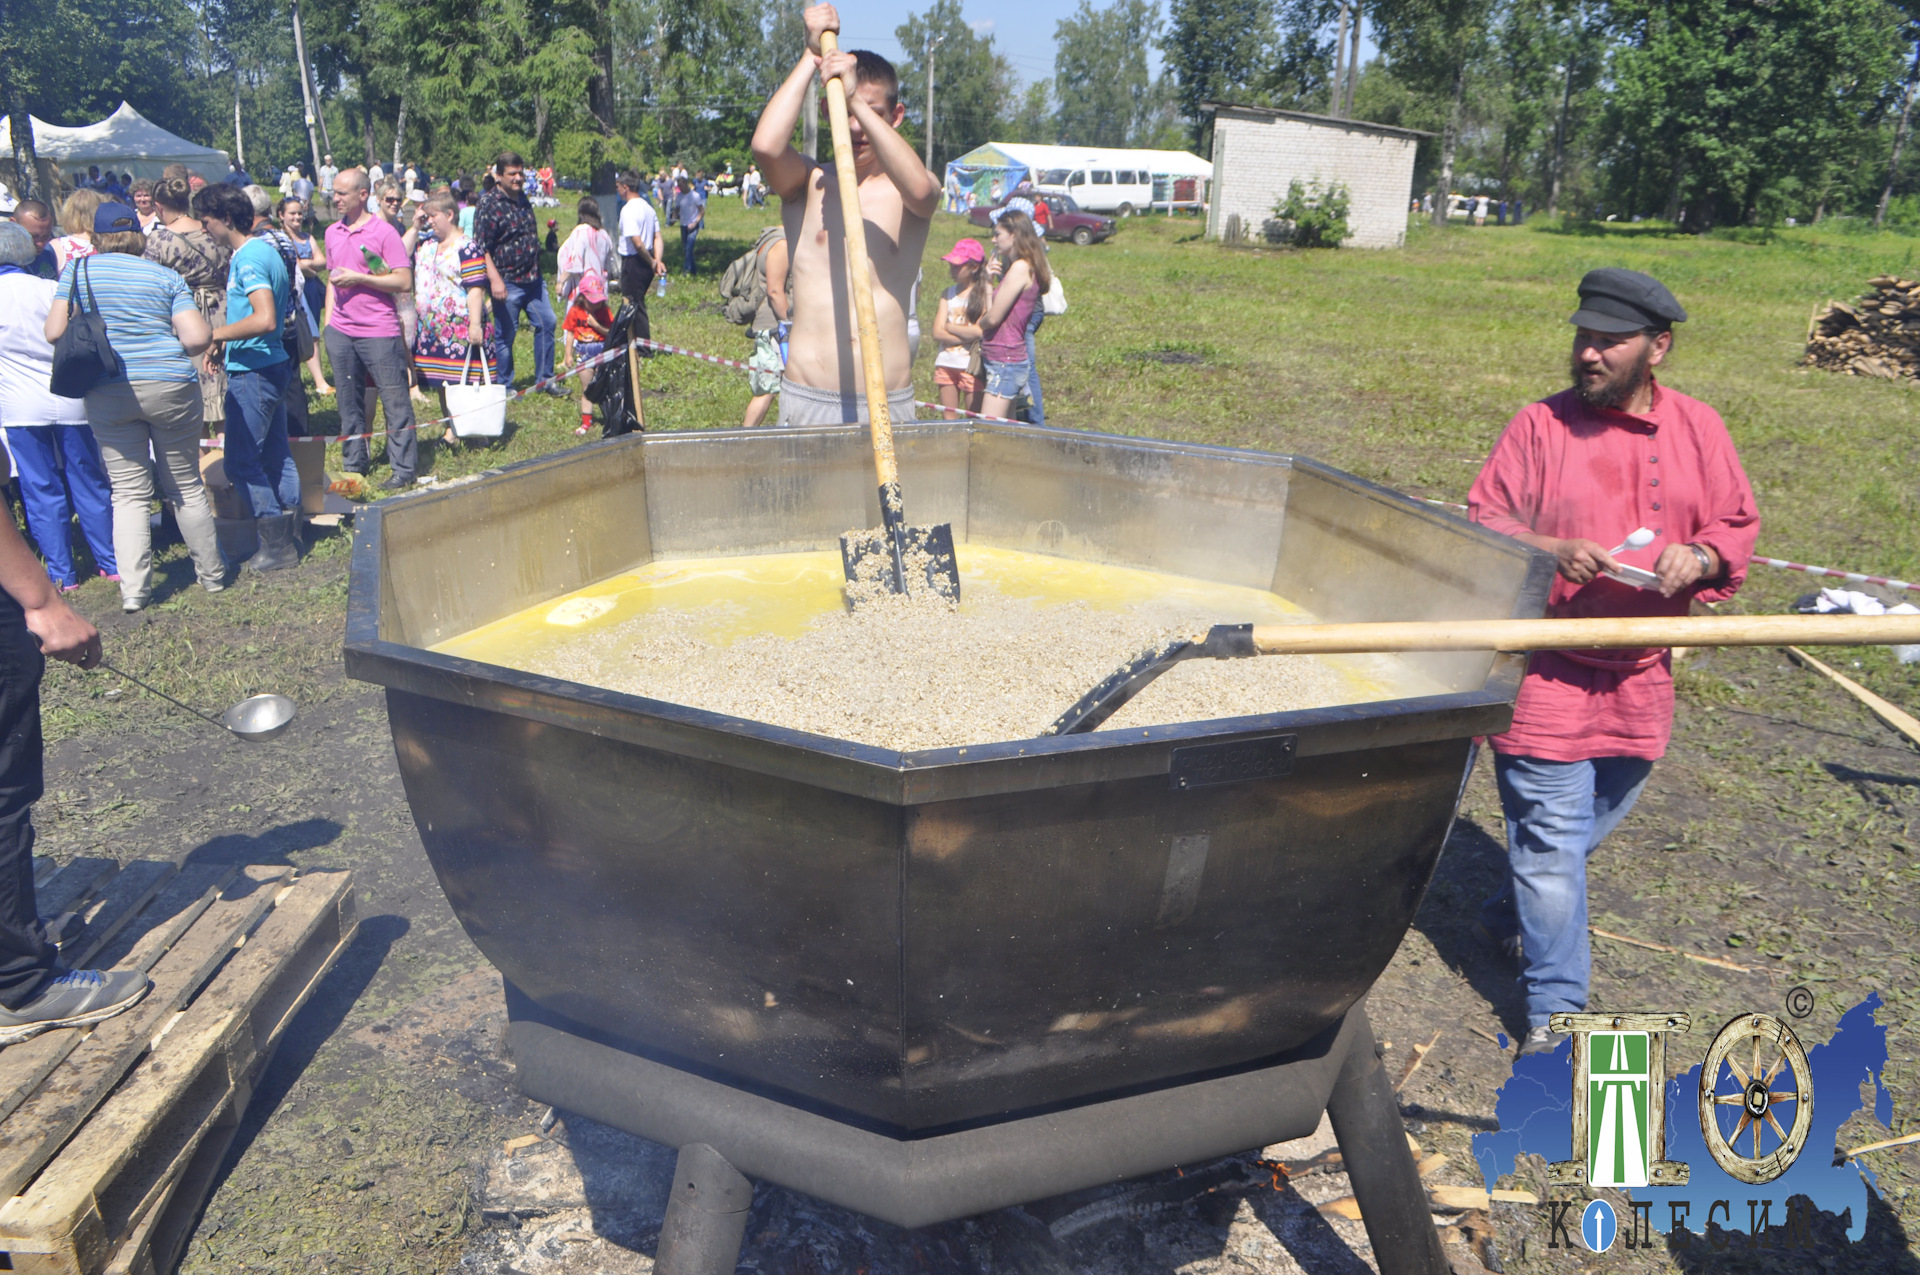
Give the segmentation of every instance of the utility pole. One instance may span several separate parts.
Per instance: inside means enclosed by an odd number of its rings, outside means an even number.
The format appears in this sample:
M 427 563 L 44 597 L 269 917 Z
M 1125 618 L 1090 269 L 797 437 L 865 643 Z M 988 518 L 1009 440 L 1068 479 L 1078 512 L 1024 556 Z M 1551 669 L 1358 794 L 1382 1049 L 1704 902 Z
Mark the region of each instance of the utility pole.
M 934 113 L 934 88 L 935 84 L 934 53 L 944 40 L 944 36 L 937 37 L 929 36 L 926 54 L 927 98 L 925 120 L 925 165 L 930 171 L 933 166 Z
M 1362 13 L 1363 7 L 1360 0 L 1354 0 L 1350 48 L 1347 65 L 1343 104 L 1340 114 L 1344 118 L 1352 118 L 1354 94 L 1357 77 L 1361 43 Z
M 1340 9 L 1334 51 L 1335 57 L 1327 114 L 1336 117 L 1341 116 L 1344 80 L 1344 62 L 1349 24 L 1350 10 L 1348 0 L 1342 0 Z
M 317 111 L 314 91 L 310 81 L 298 0 L 291 5 L 293 30 L 297 57 L 299 61 L 306 130 L 308 134 L 315 181 L 319 181 L 321 166 L 321 153 L 315 130 Z
M 1566 147 L 1570 113 L 1571 85 L 1574 68 L 1574 61 L 1571 48 L 1564 69 L 1563 99 L 1554 132 L 1552 173 L 1546 212 L 1549 218 L 1556 216 L 1563 187 Z

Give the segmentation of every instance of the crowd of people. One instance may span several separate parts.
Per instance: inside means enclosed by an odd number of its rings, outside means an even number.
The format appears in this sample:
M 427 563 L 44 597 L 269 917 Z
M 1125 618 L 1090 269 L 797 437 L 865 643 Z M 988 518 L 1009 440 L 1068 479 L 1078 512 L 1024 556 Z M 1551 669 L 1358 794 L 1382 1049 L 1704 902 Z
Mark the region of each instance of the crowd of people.
M 678 230 L 681 273 L 693 277 L 710 197 L 736 194 L 751 208 L 781 195 L 784 218 L 754 245 L 742 318 L 753 344 L 746 426 L 766 423 L 779 396 L 778 424 L 864 420 L 864 386 L 838 352 L 857 340 L 831 281 L 823 228 L 837 213 L 837 188 L 782 138 L 758 145 L 743 176 L 666 166 L 650 175 L 619 174 L 613 212 L 584 195 L 565 241 L 550 218 L 543 238 L 532 200 L 556 187 L 554 175 L 504 151 L 478 180 L 462 172 L 437 181 L 420 165 L 287 165 L 274 198 L 238 166 L 215 184 L 177 164 L 155 180 L 89 169 L 56 207 L 21 200 L 0 232 L 0 299 L 16 301 L 0 319 L 0 407 L 31 530 L 54 586 L 71 591 L 82 583 L 72 526 L 130 613 L 152 602 L 150 503 L 163 501 L 189 550 L 200 585 L 217 593 L 238 569 L 273 570 L 298 563 L 300 485 L 290 440 L 308 434 L 312 395 L 337 402 L 342 468 L 364 476 L 372 469 L 376 414 L 383 425 L 388 491 L 409 488 L 420 473 L 419 417 L 445 418 L 449 385 L 516 382 L 515 339 L 522 324 L 532 328 L 532 391 L 560 398 L 579 392 L 580 435 L 593 428 L 590 364 L 620 321 L 622 339 L 652 337 L 647 298 L 666 289 L 668 230 Z M 948 413 L 1008 414 L 1023 397 L 1029 419 L 1044 423 L 1034 348 L 1051 274 L 1042 233 L 1017 199 L 996 212 L 990 244 L 963 238 L 945 257 L 953 279 L 934 309 L 935 390 Z M 918 260 L 939 186 L 895 129 L 902 111 L 893 67 L 870 52 L 824 59 L 809 51 L 768 105 L 761 133 L 797 111 L 818 76 L 848 70 L 856 81 L 853 116 L 869 233 L 889 237 L 902 249 L 875 254 L 883 353 L 895 418 L 913 417 L 911 366 L 918 344 Z M 47 369 L 70 312 L 99 315 L 123 366 L 121 374 L 68 399 L 47 392 Z M 226 478 L 254 522 L 259 549 L 239 564 L 222 559 L 200 461 L 208 437 L 222 443 Z M 557 278 L 546 279 L 542 253 L 551 254 Z M 581 368 L 571 390 L 557 373 Z

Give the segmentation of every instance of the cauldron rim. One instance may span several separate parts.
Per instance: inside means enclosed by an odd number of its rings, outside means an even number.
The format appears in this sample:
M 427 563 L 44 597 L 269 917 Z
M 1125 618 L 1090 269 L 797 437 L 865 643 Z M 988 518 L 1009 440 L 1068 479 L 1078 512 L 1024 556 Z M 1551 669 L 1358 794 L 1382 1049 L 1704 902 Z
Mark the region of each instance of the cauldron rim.
M 578 460 L 584 451 L 765 438 L 767 430 L 658 431 L 598 442 L 484 471 L 475 483 L 415 493 L 367 506 L 355 518 L 345 655 L 346 675 L 389 688 L 712 760 L 902 806 L 1087 782 L 1167 774 L 1173 750 L 1200 740 L 1219 745 L 1303 731 L 1301 757 L 1494 733 L 1506 729 L 1527 657 L 1497 653 L 1482 685 L 1473 690 L 1140 728 L 914 750 L 890 749 L 463 658 L 379 637 L 382 536 L 390 507 L 451 500 L 534 470 Z M 1535 557 L 1519 610 L 1537 615 L 1550 583 L 1551 557 L 1393 490 L 1298 455 L 1094 432 L 937 421 L 900 424 L 906 438 L 920 432 L 996 432 L 1243 459 L 1308 472 L 1436 524 Z M 861 433 L 859 426 L 828 426 L 780 432 L 787 436 Z

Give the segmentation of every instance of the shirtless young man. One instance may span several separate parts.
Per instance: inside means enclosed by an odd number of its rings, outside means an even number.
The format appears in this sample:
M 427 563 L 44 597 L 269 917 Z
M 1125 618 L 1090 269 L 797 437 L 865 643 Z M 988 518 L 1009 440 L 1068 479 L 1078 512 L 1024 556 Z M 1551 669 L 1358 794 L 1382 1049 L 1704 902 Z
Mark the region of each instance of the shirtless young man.
M 862 423 L 867 420 L 862 362 L 845 251 L 838 180 L 833 169 L 799 153 L 789 142 L 817 72 L 824 81 L 844 74 L 858 83 L 849 100 L 849 125 L 871 272 L 891 419 L 904 421 L 914 416 L 907 325 L 910 299 L 941 185 L 895 128 L 904 118 L 895 69 L 876 53 L 843 50 L 823 59 L 819 53 L 819 35 L 839 30 L 838 13 L 830 3 L 806 9 L 807 50 L 764 109 L 751 146 L 769 189 L 782 198 L 786 239 L 791 248 L 790 349 L 781 388 L 779 425 Z

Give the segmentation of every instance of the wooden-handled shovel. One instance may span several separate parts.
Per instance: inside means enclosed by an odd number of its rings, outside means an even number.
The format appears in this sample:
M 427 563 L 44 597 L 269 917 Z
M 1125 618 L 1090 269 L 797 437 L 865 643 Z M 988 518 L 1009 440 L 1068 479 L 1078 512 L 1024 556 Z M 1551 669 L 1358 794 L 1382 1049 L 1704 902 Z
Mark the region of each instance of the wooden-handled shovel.
M 953 602 L 959 601 L 959 579 L 950 523 L 924 528 L 906 526 L 888 406 L 888 397 L 859 194 L 848 122 L 847 95 L 852 86 L 835 76 L 825 84 L 853 299 L 861 352 L 882 523 L 878 538 L 870 533 L 840 537 L 845 577 L 852 584 L 873 576 L 872 559 L 884 553 L 888 590 L 907 594 L 910 564 L 919 563 L 923 569 L 916 572 L 934 592 Z M 837 34 L 825 31 L 819 39 L 823 56 L 837 51 Z
M 1854 614 L 1477 620 L 1293 625 L 1216 625 L 1202 637 L 1176 639 L 1141 655 L 1098 685 L 1049 727 L 1045 734 L 1076 734 L 1093 730 L 1175 663 L 1194 658 L 1231 658 L 1275 654 L 1319 654 L 1430 651 L 1519 651 L 1672 647 L 1824 645 L 1888 645 L 1920 643 L 1920 615 L 1854 616 Z

